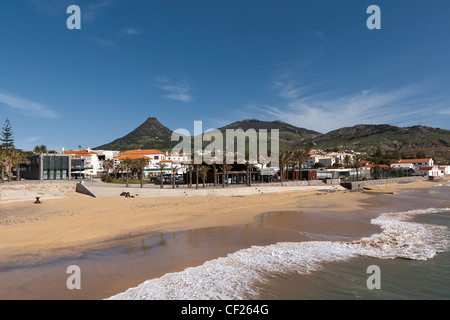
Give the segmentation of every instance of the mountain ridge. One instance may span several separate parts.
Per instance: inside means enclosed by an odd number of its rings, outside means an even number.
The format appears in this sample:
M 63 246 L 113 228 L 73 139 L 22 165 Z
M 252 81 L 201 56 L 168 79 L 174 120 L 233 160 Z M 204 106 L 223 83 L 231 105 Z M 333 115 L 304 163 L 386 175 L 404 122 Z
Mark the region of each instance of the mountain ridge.
M 295 126 L 279 120 L 269 121 L 254 119 L 246 119 L 231 123 L 218 129 L 223 132 L 227 129 L 239 129 L 247 130 L 253 127 L 258 133 L 258 129 L 267 129 L 269 134 L 271 129 L 278 129 L 280 138 L 280 149 L 306 148 L 365 151 L 372 151 L 378 148 L 388 151 L 392 150 L 403 151 L 409 153 L 424 150 L 434 154 L 437 150 L 440 158 L 450 159 L 450 130 L 419 125 L 408 127 L 400 127 L 387 124 L 358 124 L 354 126 L 341 128 L 324 133 Z M 135 149 L 160 149 L 164 151 L 172 149 L 179 141 L 171 141 L 171 136 L 173 131 L 163 125 L 154 117 L 149 117 L 146 121 L 128 134 L 109 143 L 93 148 L 98 150 L 105 149 L 123 151 Z

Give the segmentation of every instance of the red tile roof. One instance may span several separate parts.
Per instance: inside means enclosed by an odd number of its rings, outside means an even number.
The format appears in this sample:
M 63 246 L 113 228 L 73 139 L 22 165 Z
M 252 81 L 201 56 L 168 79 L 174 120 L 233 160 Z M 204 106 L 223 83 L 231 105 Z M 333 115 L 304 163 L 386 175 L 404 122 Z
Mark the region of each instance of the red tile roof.
M 384 168 L 388 168 L 390 167 L 384 164 L 379 164 L 381 165 L 367 165 L 362 168 L 372 168 L 377 167 Z
M 96 155 L 97 153 L 84 149 L 82 150 L 74 150 L 64 151 L 64 154 L 69 154 L 79 156 L 83 156 Z
M 133 159 L 150 159 L 150 158 L 143 155 L 136 155 L 130 154 L 132 155 L 123 155 L 115 157 L 113 158 L 118 160 Z
M 422 159 L 402 159 L 401 158 L 400 163 L 411 163 L 415 162 L 413 163 L 420 162 L 429 162 L 431 158 L 426 158 Z
M 429 166 L 422 166 L 417 170 L 422 171 L 429 171 L 433 169 L 433 167 Z
M 147 149 L 145 150 L 131 150 L 121 153 L 124 155 L 138 155 L 155 154 L 165 154 L 165 153 L 155 149 Z

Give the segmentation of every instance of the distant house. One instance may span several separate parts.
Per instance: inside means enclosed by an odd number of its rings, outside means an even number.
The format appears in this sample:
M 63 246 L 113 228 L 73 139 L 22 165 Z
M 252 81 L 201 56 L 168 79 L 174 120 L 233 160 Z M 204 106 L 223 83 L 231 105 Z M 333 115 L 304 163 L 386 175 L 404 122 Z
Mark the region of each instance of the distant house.
M 145 149 L 143 150 L 131 150 L 123 152 L 120 156 L 114 157 L 115 160 L 123 160 L 127 158 L 135 159 L 140 158 L 147 158 L 149 161 L 148 165 L 144 168 L 144 175 L 146 179 L 150 176 L 159 176 L 161 169 L 159 164 L 165 164 L 165 168 L 163 170 L 165 173 L 171 175 L 172 173 L 172 168 L 176 166 L 176 174 L 183 174 L 183 164 L 188 161 L 189 157 L 184 155 L 178 154 L 170 154 L 167 152 L 163 152 L 156 149 Z
M 145 149 L 143 150 L 132 150 L 121 153 L 121 155 L 140 155 L 145 156 L 151 159 L 152 160 L 157 160 L 159 163 L 159 160 L 165 159 L 165 153 L 161 151 L 154 149 Z
M 98 158 L 98 154 L 94 152 L 89 149 L 83 149 L 81 150 L 73 150 L 63 151 L 64 156 L 65 155 L 70 155 L 71 159 L 79 159 L 84 161 L 84 174 L 87 175 L 93 175 L 93 176 L 97 175 L 97 171 L 100 170 L 100 163 Z
M 438 170 L 442 172 L 440 173 L 443 175 L 450 175 L 450 165 L 445 165 L 447 166 L 438 166 Z
M 431 166 L 423 166 L 415 169 L 415 175 L 430 176 L 437 177 L 442 175 L 440 171 L 437 167 Z
M 377 167 L 383 169 L 388 169 L 389 167 L 388 165 L 382 164 L 377 165 L 371 164 L 369 164 L 364 166 L 360 169 L 365 170 L 369 170 Z
M 331 167 L 336 162 L 335 158 L 327 156 L 315 155 L 308 157 L 307 162 L 306 160 L 307 165 L 309 168 L 313 168 L 317 163 L 321 163 L 322 164 L 326 167 Z
M 120 161 L 119 160 L 115 160 L 114 157 L 116 157 L 120 155 L 120 151 L 104 150 L 96 150 L 93 152 L 97 153 L 98 157 L 99 163 L 98 171 L 106 172 L 106 170 L 104 168 L 104 162 L 107 160 L 111 160 L 111 158 L 114 162 L 114 167 L 119 164 Z
M 408 164 L 408 163 L 412 164 L 414 168 L 418 167 L 422 167 L 433 166 L 434 164 L 434 162 L 432 158 L 424 158 L 420 159 L 403 159 L 398 162 L 401 163 Z
M 370 161 L 366 160 L 362 160 L 359 162 L 359 166 L 364 167 L 369 165 L 373 165 L 374 163 Z
M 392 163 L 391 166 L 392 169 L 397 170 L 402 170 L 407 171 L 411 169 L 414 170 L 414 167 L 412 163 Z

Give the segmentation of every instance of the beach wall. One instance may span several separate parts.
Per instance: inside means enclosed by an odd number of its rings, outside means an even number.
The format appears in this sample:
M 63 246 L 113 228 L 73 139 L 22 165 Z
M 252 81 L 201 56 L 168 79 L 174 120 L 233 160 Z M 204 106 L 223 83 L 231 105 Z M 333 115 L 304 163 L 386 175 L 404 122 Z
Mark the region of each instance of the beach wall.
M 359 191 L 363 190 L 364 187 L 370 186 L 390 184 L 397 183 L 408 183 L 423 180 L 428 180 L 428 177 L 418 176 L 414 176 L 412 177 L 394 178 L 388 179 L 370 180 L 364 181 L 360 181 L 341 183 L 341 186 L 352 191 Z
M 94 194 L 86 187 L 81 183 L 77 183 L 76 186 L 76 192 L 91 196 L 95 198 L 96 198 L 96 195 Z
M 34 181 L 28 181 L 26 182 L 13 182 L 5 183 L 0 185 L 0 203 L 16 202 L 21 201 L 34 201 L 38 196 L 41 199 L 48 199 L 63 198 L 66 193 L 70 193 L 75 191 L 75 183 L 71 182 L 57 181 L 48 181 L 44 182 Z
M 335 185 L 339 185 L 340 183 L 340 179 L 326 179 L 325 181 L 319 180 L 303 180 L 285 181 L 283 182 L 283 186 L 316 186 Z M 269 184 L 262 183 L 264 184 L 258 183 L 260 184 L 253 184 L 256 186 L 264 186 L 268 185 L 273 186 L 279 186 L 282 184 L 279 182 L 273 182 Z

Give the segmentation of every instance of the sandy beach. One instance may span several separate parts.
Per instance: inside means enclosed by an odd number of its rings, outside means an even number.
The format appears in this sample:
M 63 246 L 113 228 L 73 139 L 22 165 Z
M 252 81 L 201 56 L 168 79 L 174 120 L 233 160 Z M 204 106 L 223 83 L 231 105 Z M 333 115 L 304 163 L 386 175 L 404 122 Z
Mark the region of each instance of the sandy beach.
M 255 216 L 269 211 L 314 210 L 341 212 L 355 211 L 362 208 L 366 201 L 380 193 L 398 193 L 408 189 L 431 187 L 434 183 L 426 180 L 405 184 L 392 184 L 372 187 L 365 192 L 351 192 L 336 188 L 333 192 L 324 192 L 323 189 L 302 187 L 281 189 L 277 192 L 253 195 L 232 196 L 165 197 L 137 198 L 114 197 L 108 196 L 95 198 L 71 192 L 67 193 L 61 198 L 43 200 L 41 205 L 37 205 L 30 201 L 13 202 L 0 204 L 0 263 L 67 254 L 105 248 L 113 247 L 118 243 L 125 243 L 127 239 L 154 234 L 208 227 L 238 225 L 252 222 Z

